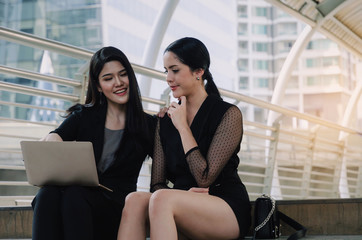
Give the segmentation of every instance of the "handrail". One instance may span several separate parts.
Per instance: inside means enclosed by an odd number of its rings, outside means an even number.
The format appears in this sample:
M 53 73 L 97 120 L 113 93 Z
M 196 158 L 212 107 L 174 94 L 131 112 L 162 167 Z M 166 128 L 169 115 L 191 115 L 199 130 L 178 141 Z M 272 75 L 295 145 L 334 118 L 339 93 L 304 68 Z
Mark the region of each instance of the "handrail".
M 93 53 L 92 51 L 70 45 L 56 41 L 39 37 L 26 33 L 12 30 L 4 27 L 0 27 L 0 38 L 26 45 L 51 51 L 77 58 L 82 58 L 86 60 L 90 59 Z M 297 117 L 308 121 L 326 126 L 331 128 L 349 133 L 356 133 L 362 135 L 362 133 L 355 129 L 344 127 L 340 125 L 317 117 L 280 106 L 258 99 L 247 96 L 242 94 L 219 88 L 220 93 L 224 96 L 228 97 L 264 108 L 289 116 Z M 132 63 L 135 72 L 165 81 L 165 75 L 163 72 Z
M 76 80 L 59 77 L 48 75 L 46 75 L 30 71 L 22 70 L 17 69 L 5 66 L 0 64 L 0 73 L 8 74 L 10 75 L 14 75 L 18 77 L 27 78 L 25 79 L 39 80 L 46 81 L 59 84 L 67 85 L 75 87 L 80 87 L 82 83 L 81 82 Z
M 6 90 L 9 91 L 14 91 L 20 93 L 28 94 L 36 96 L 40 95 L 48 97 L 52 97 L 70 101 L 74 102 L 78 102 L 81 98 L 79 96 L 71 95 L 65 93 L 61 93 L 53 91 L 39 89 L 34 87 L 24 86 L 17 84 L 9 83 L 0 81 L 0 89 Z
M 47 107 L 33 105 L 27 104 L 17 103 L 13 102 L 1 101 L 0 99 L 0 104 L 11 106 L 13 106 L 25 108 L 29 108 L 43 110 L 52 111 L 54 112 L 65 113 L 66 111 L 62 109 L 51 108 Z
M 239 174 L 248 189 L 249 195 L 256 198 L 262 193 L 270 193 L 276 189 L 283 193 L 273 193 L 278 198 L 315 198 L 325 193 L 325 197 L 338 197 L 336 186 L 340 180 L 348 181 L 346 185 L 351 192 L 350 196 L 355 197 L 361 196 L 362 179 L 358 174 L 362 168 L 361 158 L 362 153 L 356 140 L 362 139 L 362 135 L 360 131 L 331 122 L 308 114 L 302 113 L 258 99 L 224 89 L 219 89 L 222 96 L 230 99 L 237 104 L 243 102 L 265 110 L 276 112 L 282 114 L 272 126 L 259 122 L 243 120 L 244 136 L 238 156 L 240 156 Z M 74 94 L 64 93 L 36 88 L 8 82 L 0 81 L 0 88 L 11 92 L 45 96 L 75 102 L 79 101 L 78 93 L 83 100 L 86 83 L 86 64 L 76 73 L 77 79 L 83 79 L 83 81 L 52 76 L 6 66 L 0 65 L 0 73 L 12 75 L 37 81 L 41 80 L 74 88 Z M 40 139 L 34 132 L 41 133 L 59 125 L 59 123 L 42 121 L 38 122 L 19 119 L 15 117 L 0 117 L 0 138 L 5 144 L 0 147 L 0 152 L 6 154 L 21 154 L 17 143 L 23 139 Z M 89 60 L 93 52 L 80 48 L 19 32 L 0 27 L 0 38 L 39 48 L 82 59 Z M 65 110 L 16 102 L 0 101 L 0 105 L 7 107 L 11 106 L 9 112 L 15 113 L 16 107 L 26 109 L 33 109 L 64 113 Z M 136 73 L 148 76 L 165 82 L 165 73 L 132 63 Z M 163 91 L 160 99 L 147 96 L 141 96 L 143 102 L 149 102 L 162 107 L 167 105 L 170 91 Z M 287 123 L 293 118 L 306 120 L 312 127 L 301 129 L 295 128 Z M 333 183 L 328 186 L 314 186 L 313 184 L 324 183 L 326 177 L 333 178 Z M 340 140 L 333 137 L 341 131 L 348 133 L 346 138 Z M 343 168 L 341 159 L 346 158 L 345 176 L 341 174 Z M 141 177 L 149 177 L 150 173 L 140 173 Z M 148 170 L 152 161 L 146 161 L 145 165 Z M 29 133 L 23 132 L 16 130 L 19 126 Z M 145 109 L 146 113 L 155 114 L 153 110 Z M 147 187 L 139 185 L 139 189 L 146 189 Z M 280 181 L 279 185 L 273 182 Z M 330 132 L 332 137 L 328 138 Z
M 224 96 L 228 97 L 249 103 L 255 105 L 259 107 L 266 108 L 272 111 L 274 111 L 290 117 L 297 117 L 304 120 L 308 120 L 308 121 L 328 127 L 349 133 L 356 133 L 362 135 L 362 133 L 355 129 L 344 127 L 338 124 L 334 123 L 330 121 L 324 120 L 318 117 L 313 116 L 309 114 L 303 113 L 290 109 L 277 105 L 269 103 L 265 101 L 258 99 L 254 98 L 227 90 L 223 89 L 219 89 L 220 93 Z

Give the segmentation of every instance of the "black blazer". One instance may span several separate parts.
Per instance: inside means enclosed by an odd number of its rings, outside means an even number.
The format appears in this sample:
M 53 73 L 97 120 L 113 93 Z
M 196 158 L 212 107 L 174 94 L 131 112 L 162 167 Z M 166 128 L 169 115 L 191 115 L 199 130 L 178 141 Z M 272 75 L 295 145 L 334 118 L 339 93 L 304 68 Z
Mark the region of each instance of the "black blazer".
M 155 117 L 145 113 L 148 125 L 148 130 L 144 133 L 142 142 L 136 142 L 133 137 L 125 131 L 121 142 L 121 146 L 115 160 L 109 168 L 103 173 L 98 173 L 100 183 L 105 186 L 112 189 L 112 193 L 104 189 L 104 193 L 109 197 L 117 201 L 123 201 L 127 194 L 137 189 L 137 181 L 140 169 L 144 160 L 147 155 L 152 156 L 153 152 L 153 144 L 155 128 L 157 120 Z M 99 162 L 102 154 L 104 139 L 104 132 L 106 116 L 106 107 L 87 107 L 81 106 L 64 120 L 60 126 L 52 132 L 59 134 L 63 141 L 90 141 L 93 145 L 96 163 Z

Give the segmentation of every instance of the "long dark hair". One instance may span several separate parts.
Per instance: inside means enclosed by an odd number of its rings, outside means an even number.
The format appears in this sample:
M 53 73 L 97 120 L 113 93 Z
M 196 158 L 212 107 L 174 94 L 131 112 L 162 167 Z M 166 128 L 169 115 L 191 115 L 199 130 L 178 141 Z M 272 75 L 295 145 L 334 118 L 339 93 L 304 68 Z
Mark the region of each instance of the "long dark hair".
M 212 95 L 221 98 L 221 96 L 216 85 L 215 84 L 211 72 L 209 71 L 210 63 L 210 58 L 209 53 L 205 45 L 198 39 L 189 37 L 185 37 L 177 40 L 172 43 L 165 49 L 164 53 L 169 51 L 175 54 L 180 61 L 189 67 L 192 72 L 198 69 L 203 69 L 204 73 L 201 80 L 206 80 L 207 82 L 205 86 L 205 89 L 208 95 Z
M 141 95 L 134 71 L 126 55 L 120 50 L 111 46 L 100 48 L 92 57 L 89 66 L 89 80 L 86 99 L 85 102 L 84 107 L 94 108 L 103 107 L 107 108 L 107 98 L 97 90 L 100 86 L 99 79 L 99 75 L 105 64 L 111 61 L 117 61 L 121 63 L 125 69 L 127 73 L 129 81 L 129 98 L 126 104 L 126 124 L 125 129 L 133 138 L 143 134 L 147 128 L 146 119 L 143 109 L 141 99 Z M 68 115 L 79 108 L 82 104 L 76 104 L 68 109 Z

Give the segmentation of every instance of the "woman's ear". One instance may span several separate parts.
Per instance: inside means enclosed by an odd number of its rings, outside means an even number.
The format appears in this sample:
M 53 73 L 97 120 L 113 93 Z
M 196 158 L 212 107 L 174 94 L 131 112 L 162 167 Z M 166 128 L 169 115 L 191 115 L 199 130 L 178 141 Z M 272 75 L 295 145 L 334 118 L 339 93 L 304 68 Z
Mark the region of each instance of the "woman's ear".
M 204 73 L 204 69 L 200 68 L 198 70 L 197 68 L 194 72 L 194 76 L 195 74 L 196 79 L 204 79 L 202 77 Z

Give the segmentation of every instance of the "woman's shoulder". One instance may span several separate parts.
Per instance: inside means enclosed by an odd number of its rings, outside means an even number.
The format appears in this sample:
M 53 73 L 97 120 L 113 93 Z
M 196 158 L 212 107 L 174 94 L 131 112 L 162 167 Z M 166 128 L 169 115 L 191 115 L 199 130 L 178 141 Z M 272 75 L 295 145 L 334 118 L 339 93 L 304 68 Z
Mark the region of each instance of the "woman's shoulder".
M 223 109 L 224 110 L 226 111 L 231 108 L 237 108 L 237 109 L 239 108 L 235 105 L 231 103 L 227 102 L 221 98 L 213 96 L 209 96 L 210 101 L 213 103 L 214 107 L 218 109 L 219 110 Z
M 69 116 L 84 117 L 90 117 L 94 115 L 100 115 L 100 114 L 102 111 L 103 110 L 99 107 L 90 106 L 86 104 L 75 104 L 75 105 L 69 108 L 68 111 L 68 118 Z

